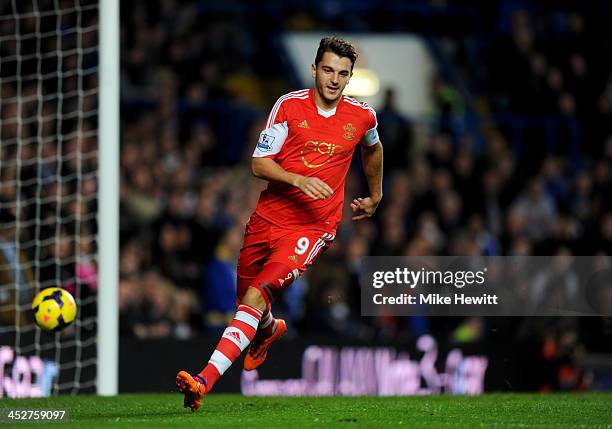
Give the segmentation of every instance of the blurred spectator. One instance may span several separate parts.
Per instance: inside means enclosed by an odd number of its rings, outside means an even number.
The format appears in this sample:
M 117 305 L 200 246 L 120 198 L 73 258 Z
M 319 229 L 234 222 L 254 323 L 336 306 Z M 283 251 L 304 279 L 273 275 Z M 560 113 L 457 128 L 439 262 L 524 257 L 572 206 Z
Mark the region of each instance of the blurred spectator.
M 464 132 L 464 122 L 465 108 L 462 97 L 457 90 L 440 76 L 436 75 L 432 80 L 432 96 L 436 112 L 437 122 L 436 127 L 437 131 L 458 137 Z
M 203 276 L 200 288 L 200 294 L 206 326 L 213 331 L 223 330 L 232 319 L 235 313 L 236 301 L 236 266 L 242 241 L 242 229 L 236 226 L 227 231 L 220 240 L 210 261 L 203 266 Z
M 385 141 L 385 170 L 389 173 L 396 169 L 404 167 L 409 161 L 412 140 L 410 123 L 398 110 L 396 104 L 396 95 L 393 88 L 387 88 L 385 91 L 383 104 L 377 111 L 377 119 L 379 126 L 379 134 L 381 141 Z
M 28 312 L 18 311 L 16 307 L 26 308 L 30 306 L 34 290 L 34 276 L 31 268 L 31 264 L 25 252 L 19 250 L 16 244 L 18 240 L 18 229 L 14 226 L 16 218 L 7 209 L 0 209 L 0 254 L 0 325 L 22 327 L 31 322 Z
M 538 241 L 548 237 L 552 230 L 556 217 L 557 211 L 553 199 L 546 193 L 541 178 L 535 178 L 530 181 L 527 189 L 516 199 L 512 206 L 510 215 L 519 225 L 520 232 L 524 234 L 530 239 Z

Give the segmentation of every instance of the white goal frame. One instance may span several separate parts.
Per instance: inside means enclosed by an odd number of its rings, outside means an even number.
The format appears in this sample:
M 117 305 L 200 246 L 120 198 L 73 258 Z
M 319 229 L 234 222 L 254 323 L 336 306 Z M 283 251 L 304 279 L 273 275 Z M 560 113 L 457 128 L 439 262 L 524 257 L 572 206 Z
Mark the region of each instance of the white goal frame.
M 119 211 L 119 70 L 120 47 L 119 42 L 119 0 L 99 0 L 99 117 L 98 127 L 99 133 L 98 148 L 99 152 L 98 199 L 98 239 L 99 265 L 98 294 L 97 391 L 99 395 L 109 396 L 118 394 L 118 336 L 119 328 L 118 306 Z

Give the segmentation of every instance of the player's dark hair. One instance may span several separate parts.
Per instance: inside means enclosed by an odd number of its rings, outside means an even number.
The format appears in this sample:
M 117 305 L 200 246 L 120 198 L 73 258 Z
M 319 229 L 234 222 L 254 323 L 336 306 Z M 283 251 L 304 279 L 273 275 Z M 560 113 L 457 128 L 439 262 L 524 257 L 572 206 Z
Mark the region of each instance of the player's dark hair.
M 345 40 L 335 36 L 324 37 L 320 42 L 315 59 L 315 65 L 318 65 L 322 58 L 325 52 L 331 52 L 341 57 L 349 58 L 351 61 L 351 69 L 352 71 L 358 55 L 356 49 L 353 44 Z

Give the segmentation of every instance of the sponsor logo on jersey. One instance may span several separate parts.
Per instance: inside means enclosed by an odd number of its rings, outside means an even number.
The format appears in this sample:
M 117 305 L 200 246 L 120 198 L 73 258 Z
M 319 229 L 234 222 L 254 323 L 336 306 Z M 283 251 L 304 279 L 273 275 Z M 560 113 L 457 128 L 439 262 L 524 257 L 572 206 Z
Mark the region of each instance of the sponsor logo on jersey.
M 308 140 L 301 149 L 301 158 L 305 166 L 309 168 L 318 168 L 330 162 L 333 157 L 343 154 L 344 150 L 343 146 L 331 143 Z M 324 155 L 323 159 L 318 155 Z
M 303 120 L 298 126 L 298 127 L 306 129 L 310 127 L 309 126 L 306 120 Z
M 257 148 L 263 152 L 270 152 L 272 149 L 272 143 L 274 142 L 275 138 L 276 137 L 263 133 L 262 133 L 259 140 L 257 144 Z
M 343 133 L 343 138 L 350 141 L 354 140 L 355 136 L 354 135 L 355 130 L 356 132 L 356 128 L 351 124 L 353 123 L 347 123 L 343 128 L 345 131 L 344 135 Z

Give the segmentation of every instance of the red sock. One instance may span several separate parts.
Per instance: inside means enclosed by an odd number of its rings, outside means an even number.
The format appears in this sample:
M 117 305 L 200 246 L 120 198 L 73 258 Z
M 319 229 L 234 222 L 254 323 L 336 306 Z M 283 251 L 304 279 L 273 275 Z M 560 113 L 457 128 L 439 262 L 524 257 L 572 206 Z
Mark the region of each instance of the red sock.
M 276 328 L 278 322 L 273 316 L 271 312 L 271 306 L 272 305 L 268 304 L 266 309 L 263 314 L 258 328 L 257 335 L 263 336 L 264 338 L 270 336 L 275 332 Z
M 262 316 L 262 312 L 258 309 L 244 304 L 238 306 L 236 314 L 233 320 L 225 330 L 207 365 L 198 375 L 206 381 L 206 392 L 210 391 L 212 387 L 237 358 L 253 339 Z

